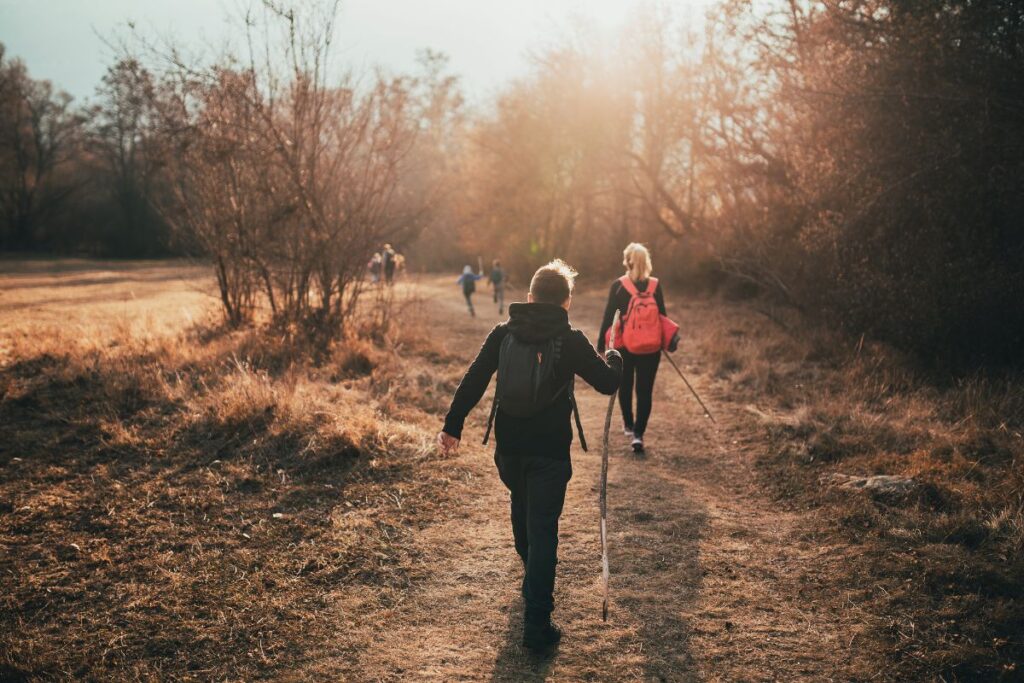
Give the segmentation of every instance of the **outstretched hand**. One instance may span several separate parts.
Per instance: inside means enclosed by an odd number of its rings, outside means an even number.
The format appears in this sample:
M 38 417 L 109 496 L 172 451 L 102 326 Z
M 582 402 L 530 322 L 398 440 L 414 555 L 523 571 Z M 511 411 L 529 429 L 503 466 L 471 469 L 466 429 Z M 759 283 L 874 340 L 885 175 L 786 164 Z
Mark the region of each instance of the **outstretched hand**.
M 460 442 L 460 440 L 442 431 L 437 434 L 437 442 L 440 452 L 444 455 L 450 455 L 457 452 Z

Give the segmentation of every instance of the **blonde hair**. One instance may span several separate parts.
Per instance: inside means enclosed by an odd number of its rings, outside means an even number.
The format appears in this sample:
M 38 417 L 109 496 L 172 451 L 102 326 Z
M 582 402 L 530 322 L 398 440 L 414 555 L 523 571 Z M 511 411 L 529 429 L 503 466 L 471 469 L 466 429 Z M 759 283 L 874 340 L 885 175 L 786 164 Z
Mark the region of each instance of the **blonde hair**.
M 650 254 L 647 248 L 642 244 L 633 242 L 627 245 L 623 253 L 624 258 L 623 263 L 626 269 L 627 274 L 633 281 L 641 281 L 649 278 L 653 269 Z

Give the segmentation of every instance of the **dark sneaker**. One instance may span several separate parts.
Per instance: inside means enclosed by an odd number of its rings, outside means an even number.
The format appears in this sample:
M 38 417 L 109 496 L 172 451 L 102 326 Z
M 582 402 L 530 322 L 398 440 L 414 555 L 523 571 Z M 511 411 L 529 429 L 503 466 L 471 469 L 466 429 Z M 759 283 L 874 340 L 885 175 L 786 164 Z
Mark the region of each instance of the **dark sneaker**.
M 644 446 L 643 437 L 634 434 L 631 445 L 634 452 L 637 453 L 642 453 L 644 450 Z
M 535 652 L 544 652 L 560 642 L 562 635 L 561 630 L 549 621 L 547 623 L 541 624 L 535 624 L 528 622 L 524 623 L 523 646 L 528 649 Z

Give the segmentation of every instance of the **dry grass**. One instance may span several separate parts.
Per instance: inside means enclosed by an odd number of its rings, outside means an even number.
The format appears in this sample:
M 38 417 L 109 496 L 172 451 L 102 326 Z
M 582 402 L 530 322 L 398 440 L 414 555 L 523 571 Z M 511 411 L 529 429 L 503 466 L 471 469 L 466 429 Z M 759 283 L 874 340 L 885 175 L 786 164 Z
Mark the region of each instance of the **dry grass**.
M 346 625 L 316 617 L 320 609 L 345 603 L 348 594 L 366 608 L 394 603 L 423 573 L 410 540 L 458 491 L 456 465 L 435 459 L 425 414 L 400 380 L 413 363 L 395 349 L 421 348 L 429 341 L 394 331 L 385 347 L 350 339 L 316 354 L 267 332 L 218 330 L 191 291 L 203 283 L 185 273 L 177 290 L 158 272 L 142 269 L 118 285 L 101 276 L 108 298 L 95 304 L 62 276 L 48 289 L 34 275 L 16 305 L 3 308 L 3 358 L 0 367 L 0 629 L 0 678 L 243 679 L 280 675 L 314 654 Z M 50 310 L 53 299 L 76 299 L 57 325 Z M 448 387 L 443 372 L 434 371 L 427 386 Z M 154 296 L 122 299 L 126 285 Z M 436 409 L 437 399 L 426 390 L 424 408 Z M 5 276 L 5 284 L 24 279 L 18 273 Z M 428 375 L 411 374 L 422 388 Z
M 873 596 L 861 607 L 891 617 L 888 632 L 881 634 L 900 680 L 1015 680 L 1024 675 L 1024 482 L 1024 382 L 1019 376 L 977 376 L 948 380 L 919 369 L 884 346 L 848 339 L 790 321 L 785 329 L 767 318 L 751 317 L 724 304 L 716 307 L 710 333 L 701 340 L 701 351 L 734 400 L 747 402 L 749 411 L 762 423 L 768 446 L 759 461 L 764 480 L 782 502 L 796 508 L 819 508 L 835 524 L 831 531 L 863 549 L 862 559 L 850 566 L 851 580 Z M 912 477 L 917 485 L 906 495 L 868 495 L 838 490 L 821 483 L 823 476 L 833 472 L 863 476 L 882 474 Z
M 417 588 L 430 584 L 466 601 L 465 575 L 489 582 L 506 522 L 493 514 L 502 492 L 483 488 L 489 535 L 468 539 L 486 561 L 467 565 L 461 547 L 442 552 L 487 464 L 467 459 L 438 460 L 430 451 L 432 431 L 459 379 L 466 344 L 481 334 L 467 322 L 450 353 L 438 339 L 413 289 L 399 290 L 390 324 L 383 324 L 372 298 L 358 337 L 325 348 L 306 346 L 277 332 L 221 329 L 202 290 L 205 274 L 118 265 L 126 274 L 85 295 L 78 288 L 99 286 L 76 265 L 57 265 L 54 284 L 46 285 L 45 263 L 2 274 L 0 285 L 27 284 L 2 290 L 0 310 L 0 679 L 252 679 L 321 672 L 320 655 L 329 651 L 334 671 L 364 672 L 365 648 L 380 632 L 367 618 L 411 629 L 409 615 L 433 610 L 439 594 L 423 595 Z M 743 304 L 692 302 L 686 309 L 694 324 L 681 355 L 721 401 L 727 430 L 743 440 L 736 449 L 757 449 L 760 480 L 810 528 L 789 557 L 810 559 L 788 582 L 755 583 L 787 594 L 737 592 L 734 574 L 765 572 L 746 544 L 751 528 L 774 529 L 778 510 L 736 506 L 743 514 L 704 529 L 703 512 L 675 510 L 681 489 L 692 495 L 709 459 L 690 449 L 679 462 L 668 456 L 627 472 L 639 480 L 622 489 L 639 491 L 656 479 L 661 503 L 643 502 L 635 523 L 666 526 L 649 547 L 625 537 L 630 560 L 618 582 L 624 607 L 634 599 L 654 671 L 691 670 L 677 658 L 706 659 L 709 673 L 739 670 L 717 661 L 735 640 L 777 655 L 756 629 L 718 641 L 713 628 L 680 647 L 687 622 L 654 608 L 666 595 L 650 590 L 652 571 L 704 607 L 716 605 L 740 626 L 736 604 L 748 604 L 754 626 L 776 626 L 761 610 L 774 600 L 804 608 L 805 591 L 814 598 L 815 573 L 873 627 L 857 634 L 860 670 L 892 680 L 1014 680 L 1022 658 L 1022 393 L 1015 378 L 974 377 L 939 385 L 881 346 L 855 344 L 787 321 L 792 333 Z M 829 473 L 911 475 L 919 485 L 904 496 L 871 496 L 827 487 L 819 479 Z M 567 541 L 568 585 L 588 585 L 589 545 Z M 377 653 L 399 670 L 414 662 L 412 630 Z M 596 671 L 599 654 L 573 657 L 570 647 L 557 664 L 577 673 Z M 428 580 L 423 552 L 450 563 L 453 574 Z M 590 528 L 589 508 L 566 512 L 566 528 Z M 508 676 L 526 667 L 512 648 L 498 657 Z M 493 637 L 472 640 L 494 667 Z M 818 548 L 841 549 L 843 562 L 818 561 Z M 608 634 L 596 631 L 581 638 L 601 653 Z M 691 533 L 707 534 L 700 557 L 692 555 Z M 479 619 L 492 620 L 492 603 L 481 600 Z M 716 615 L 691 615 L 694 624 L 714 624 Z M 821 625 L 836 624 L 830 611 L 820 613 Z M 689 488 L 675 479 L 688 466 Z M 706 576 L 693 586 L 680 577 Z

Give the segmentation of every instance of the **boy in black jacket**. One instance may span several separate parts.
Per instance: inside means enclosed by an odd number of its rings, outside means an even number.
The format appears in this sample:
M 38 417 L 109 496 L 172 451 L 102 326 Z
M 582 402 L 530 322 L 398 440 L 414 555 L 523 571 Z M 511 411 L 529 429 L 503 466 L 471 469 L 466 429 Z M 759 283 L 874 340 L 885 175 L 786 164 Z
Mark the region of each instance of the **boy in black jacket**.
M 525 567 L 522 589 L 525 606 L 523 645 L 539 651 L 557 643 L 562 634 L 551 622 L 559 521 L 567 484 L 571 477 L 570 446 L 572 441 L 573 381 L 577 374 L 604 395 L 614 394 L 621 379 L 622 357 L 612 349 L 603 360 L 582 332 L 569 326 L 568 312 L 576 272 L 559 259 L 537 270 L 532 279 L 527 303 L 511 304 L 508 321 L 493 328 L 457 389 L 437 442 L 446 454 L 458 448 L 466 415 L 480 400 L 501 360 L 507 334 L 522 344 L 542 344 L 556 339 L 558 344 L 550 381 L 559 387 L 551 402 L 530 417 L 516 417 L 497 404 L 495 415 L 496 462 L 501 480 L 511 493 L 511 516 L 515 547 Z

